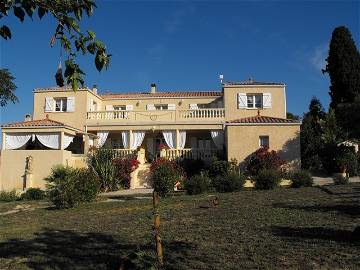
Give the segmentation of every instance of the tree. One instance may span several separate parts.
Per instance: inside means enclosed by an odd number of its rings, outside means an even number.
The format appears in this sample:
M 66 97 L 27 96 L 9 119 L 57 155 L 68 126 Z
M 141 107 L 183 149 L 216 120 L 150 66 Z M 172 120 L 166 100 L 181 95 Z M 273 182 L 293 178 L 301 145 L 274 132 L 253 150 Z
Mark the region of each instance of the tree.
M 82 53 L 84 55 L 88 53 L 94 55 L 95 65 L 98 71 L 108 67 L 111 55 L 107 54 L 106 47 L 104 43 L 97 39 L 95 34 L 92 30 L 81 31 L 79 24 L 83 17 L 84 12 L 89 17 L 93 15 L 93 11 L 96 5 L 94 0 L 21 0 L 0 0 L 0 19 L 12 15 L 12 14 L 22 22 L 28 17 L 32 19 L 36 12 L 40 20 L 48 14 L 54 18 L 57 22 L 57 26 L 51 39 L 50 44 L 52 47 L 58 41 L 69 57 L 65 62 L 65 78 L 75 91 L 79 86 L 79 84 L 83 85 L 84 81 L 83 77 L 85 74 L 76 63 L 75 60 L 78 53 Z M 2 25 L 0 28 L 0 35 L 6 40 L 11 39 L 12 33 L 8 26 Z
M 286 114 L 286 118 L 289 119 L 296 120 L 300 120 L 300 116 L 294 114 L 290 112 L 287 112 Z
M 13 82 L 14 78 L 10 72 L 6 69 L 0 69 L 0 106 L 2 107 L 6 105 L 8 101 L 10 101 L 14 103 L 18 100 L 14 93 L 17 87 L 16 86 Z
M 321 149 L 322 143 L 322 135 L 321 120 L 325 119 L 326 114 L 323 107 L 320 102 L 316 97 L 313 97 L 310 103 L 309 108 L 309 112 L 305 113 L 303 119 L 301 127 L 301 134 L 300 138 L 301 148 L 301 154 L 302 166 L 304 169 L 317 170 L 321 170 L 321 159 L 319 154 Z
M 329 74 L 331 83 L 330 90 L 331 101 L 330 106 L 335 109 L 335 113 L 337 114 L 337 106 L 341 103 L 348 103 L 354 101 L 360 90 L 360 56 L 350 32 L 345 26 L 341 26 L 334 29 L 330 44 L 329 54 L 326 60 L 327 64 L 325 70 L 322 71 Z

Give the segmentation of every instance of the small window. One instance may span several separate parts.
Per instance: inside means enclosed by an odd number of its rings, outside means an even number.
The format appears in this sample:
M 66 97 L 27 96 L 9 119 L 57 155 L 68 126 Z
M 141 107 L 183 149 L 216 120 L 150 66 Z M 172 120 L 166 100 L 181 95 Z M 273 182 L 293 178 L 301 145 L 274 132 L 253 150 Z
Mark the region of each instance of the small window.
M 262 108 L 263 101 L 262 94 L 247 94 L 247 108 Z
M 67 110 L 67 98 L 56 98 L 54 99 L 55 101 L 55 111 L 58 112 L 66 112 Z
M 154 105 L 155 109 L 158 110 L 168 110 L 168 104 L 158 104 Z
M 211 104 L 197 104 L 199 109 L 204 109 L 211 108 Z
M 113 106 L 114 110 L 126 110 L 126 105 L 115 105 Z
M 259 146 L 262 147 L 269 147 L 269 136 L 259 136 Z

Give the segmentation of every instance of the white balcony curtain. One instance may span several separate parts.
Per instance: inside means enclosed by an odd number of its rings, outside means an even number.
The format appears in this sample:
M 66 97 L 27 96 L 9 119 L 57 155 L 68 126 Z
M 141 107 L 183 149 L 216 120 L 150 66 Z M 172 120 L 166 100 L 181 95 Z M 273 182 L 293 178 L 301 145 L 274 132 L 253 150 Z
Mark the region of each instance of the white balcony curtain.
M 132 134 L 132 143 L 130 147 L 130 149 L 137 149 L 140 145 L 141 147 L 141 145 L 143 141 L 145 136 L 145 132 L 143 131 L 133 131 Z
M 129 133 L 128 131 L 124 131 L 121 133 L 122 141 L 122 142 L 124 149 L 129 149 Z
M 218 149 L 223 149 L 224 141 L 224 133 L 223 131 L 215 130 L 213 131 L 211 131 L 211 136 L 214 142 L 214 143 Z
M 12 150 L 20 148 L 26 144 L 30 139 L 32 136 L 31 134 L 27 135 L 14 135 L 6 134 L 5 139 L 5 149 L 8 149 Z
M 122 134 L 122 140 L 124 148 L 125 149 L 137 149 L 142 143 L 144 139 L 145 135 L 145 131 L 133 131 L 132 134 L 132 141 L 130 146 L 129 137 L 129 131 L 123 131 Z
M 97 132 L 98 139 L 97 146 L 98 147 L 102 147 L 105 143 L 109 134 L 109 132 L 107 131 L 100 131 L 102 132 Z
M 170 149 L 175 149 L 176 147 L 176 131 L 163 131 L 163 136 L 166 142 L 166 143 Z
M 184 149 L 186 141 L 186 131 L 179 131 L 179 141 L 178 145 L 180 149 Z
M 71 135 L 64 134 L 64 144 L 63 142 L 64 149 L 68 148 L 71 143 L 73 142 L 74 138 L 74 136 L 69 136 Z
M 52 149 L 60 149 L 60 134 L 36 134 L 36 136 L 40 143 L 45 146 Z

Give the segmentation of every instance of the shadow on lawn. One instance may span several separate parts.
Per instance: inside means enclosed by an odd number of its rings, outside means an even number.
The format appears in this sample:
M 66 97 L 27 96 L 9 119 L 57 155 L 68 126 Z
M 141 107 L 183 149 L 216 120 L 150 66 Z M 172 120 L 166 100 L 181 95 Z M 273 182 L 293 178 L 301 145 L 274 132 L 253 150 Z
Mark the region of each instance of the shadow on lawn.
M 355 237 L 352 231 L 332 229 L 320 227 L 301 227 L 295 228 L 289 227 L 275 226 L 270 228 L 275 235 L 287 237 L 306 239 L 317 239 L 332 240 L 332 241 L 359 244 L 359 239 Z
M 24 240 L 13 239 L 6 242 L 0 243 L 0 259 L 8 259 L 12 262 L 11 266 L 17 269 L 13 262 L 18 261 L 30 268 L 39 270 L 50 269 L 118 269 L 122 264 L 125 269 L 149 269 L 155 262 L 154 248 L 152 244 L 142 245 L 129 244 L 114 239 L 112 236 L 99 233 L 78 233 L 73 231 L 63 230 L 55 230 L 45 229 L 43 232 L 35 234 L 34 239 Z M 184 256 L 192 247 L 189 243 L 172 241 L 163 243 L 166 249 L 165 257 L 165 261 L 167 265 L 175 264 L 179 256 Z

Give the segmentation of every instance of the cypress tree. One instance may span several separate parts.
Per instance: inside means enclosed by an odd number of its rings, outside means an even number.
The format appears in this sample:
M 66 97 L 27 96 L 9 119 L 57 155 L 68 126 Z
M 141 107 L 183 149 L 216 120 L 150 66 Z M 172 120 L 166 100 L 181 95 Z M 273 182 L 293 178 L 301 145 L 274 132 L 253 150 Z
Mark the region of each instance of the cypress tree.
M 337 106 L 341 103 L 348 103 L 354 101 L 360 90 L 360 56 L 350 32 L 345 26 L 341 26 L 334 29 L 331 40 L 330 45 L 328 58 L 326 60 L 327 62 L 326 69 L 322 71 L 329 74 L 331 83 L 330 90 L 331 101 L 330 105 L 334 110 L 338 118 Z

